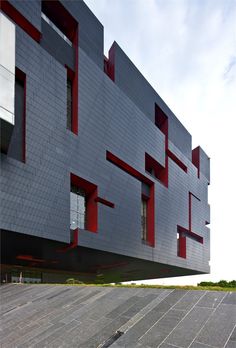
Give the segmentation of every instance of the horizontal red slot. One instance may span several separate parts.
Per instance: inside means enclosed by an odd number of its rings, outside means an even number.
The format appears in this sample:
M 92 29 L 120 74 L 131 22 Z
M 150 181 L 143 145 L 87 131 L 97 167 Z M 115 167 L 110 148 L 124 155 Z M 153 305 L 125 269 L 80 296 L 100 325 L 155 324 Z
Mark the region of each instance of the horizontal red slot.
M 203 237 L 202 237 L 194 232 L 191 231 L 181 226 L 177 225 L 177 226 L 179 233 L 183 233 L 187 236 L 189 236 L 196 240 L 198 242 L 202 244 L 203 244 Z
M 41 263 L 47 262 L 45 260 L 41 259 L 34 258 L 32 255 L 18 255 L 16 258 L 20 260 L 31 261 Z
M 150 186 L 154 183 L 148 178 L 131 166 L 110 152 L 108 150 L 106 154 L 106 159 L 114 164 L 127 173 L 134 177 L 140 181 L 145 183 Z
M 168 156 L 168 157 L 172 159 L 181 169 L 187 173 L 187 166 L 172 152 L 171 152 L 168 148 L 166 152 Z
M 95 198 L 95 202 L 98 202 L 109 207 L 114 208 L 115 206 L 115 204 L 107 200 L 100 197 L 96 197 L 98 198 Z

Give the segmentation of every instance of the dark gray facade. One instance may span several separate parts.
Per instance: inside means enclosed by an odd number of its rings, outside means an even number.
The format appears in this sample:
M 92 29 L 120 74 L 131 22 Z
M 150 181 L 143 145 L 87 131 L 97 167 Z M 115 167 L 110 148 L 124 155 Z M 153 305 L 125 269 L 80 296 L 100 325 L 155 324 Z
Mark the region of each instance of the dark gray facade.
M 17 137 L 22 136 L 15 129 L 12 134 L 8 154 L 1 154 L 1 217 L 0 226 L 9 249 L 9 235 L 17 233 L 24 238 L 33 237 L 56 243 L 72 244 L 70 226 L 70 195 L 71 173 L 97 186 L 97 197 L 112 203 L 112 207 L 98 200 L 96 204 L 97 214 L 97 230 L 78 229 L 78 246 L 72 248 L 75 255 L 83 249 L 84 261 L 86 265 L 86 248 L 90 249 L 90 269 L 82 271 L 100 272 L 103 261 L 103 252 L 120 259 L 116 263 L 121 275 L 126 266 L 131 268 L 122 279 L 141 279 L 190 274 L 209 273 L 210 245 L 210 232 L 207 225 L 210 221 L 210 209 L 208 203 L 209 159 L 200 147 L 192 158 L 191 136 L 164 102 L 145 79 L 117 44 L 113 44 L 108 64 L 112 73 L 104 73 L 103 38 L 103 27 L 83 1 L 60 1 L 64 8 L 73 16 L 79 27 L 78 66 L 76 66 L 76 55 L 67 44 L 41 17 L 41 0 L 25 1 L 12 0 L 8 2 L 14 8 L 42 34 L 38 43 L 6 7 L 1 10 L 16 26 L 15 65 L 26 75 L 25 130 L 25 161 L 18 157 Z M 154 228 L 153 243 L 143 243 L 141 239 L 141 221 L 140 210 L 142 189 L 147 183 L 154 188 L 154 199 L 155 213 L 152 221 Z M 78 135 L 67 129 L 67 70 L 65 65 L 78 70 Z M 17 251 L 10 261 L 6 259 L 1 262 L 40 268 L 47 264 L 48 255 L 38 249 L 34 255 L 32 250 Z M 166 170 L 167 185 L 145 169 L 145 154 L 150 155 L 159 169 Z M 155 104 L 168 120 L 168 135 L 158 125 Z M 108 151 L 130 167 L 126 170 L 106 159 Z M 127 266 L 128 260 L 122 268 L 122 257 L 136 259 L 139 265 L 145 265 L 144 269 Z M 18 256 L 23 254 L 30 255 L 32 259 L 44 259 L 44 264 L 22 262 Z M 185 250 L 185 257 L 178 255 L 177 226 L 183 227 L 178 231 Z M 92 251 L 100 252 L 99 265 L 91 263 Z M 107 261 L 107 268 L 112 269 L 113 261 Z M 68 259 L 71 255 L 69 251 L 62 254 Z M 135 169 L 136 174 L 130 172 L 131 168 Z M 152 273 L 146 272 L 151 267 Z M 78 260 L 78 273 L 80 268 Z

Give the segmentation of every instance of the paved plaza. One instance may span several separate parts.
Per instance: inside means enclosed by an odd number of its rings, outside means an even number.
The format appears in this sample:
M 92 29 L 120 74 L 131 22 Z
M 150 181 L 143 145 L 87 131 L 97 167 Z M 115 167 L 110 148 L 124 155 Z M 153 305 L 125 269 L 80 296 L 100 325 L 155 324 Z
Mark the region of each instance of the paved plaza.
M 2 319 L 1 328 L 1 348 L 51 347 L 106 348 L 158 347 L 165 348 L 183 347 L 200 348 L 215 347 L 236 348 L 236 292 L 200 291 L 144 288 L 95 287 L 56 285 L 24 285 L 10 284 L 1 286 L 1 315 Z

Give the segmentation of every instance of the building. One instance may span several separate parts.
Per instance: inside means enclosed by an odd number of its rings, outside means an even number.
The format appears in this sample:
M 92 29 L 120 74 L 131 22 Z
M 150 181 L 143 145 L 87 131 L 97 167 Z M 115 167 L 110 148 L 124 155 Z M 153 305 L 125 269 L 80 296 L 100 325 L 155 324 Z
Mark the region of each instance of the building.
M 107 58 L 103 55 L 103 27 L 83 1 L 39 1 L 2 0 L 1 4 L 0 23 L 0 66 L 1 166 L 1 213 L 2 277 L 15 280 L 21 274 L 25 280 L 42 281 L 59 281 L 72 276 L 85 281 L 119 281 L 167 277 L 209 273 L 210 236 L 209 232 L 210 212 L 207 193 L 210 180 L 208 157 L 200 147 L 192 149 L 191 136 L 174 114 L 137 69 L 115 41 Z

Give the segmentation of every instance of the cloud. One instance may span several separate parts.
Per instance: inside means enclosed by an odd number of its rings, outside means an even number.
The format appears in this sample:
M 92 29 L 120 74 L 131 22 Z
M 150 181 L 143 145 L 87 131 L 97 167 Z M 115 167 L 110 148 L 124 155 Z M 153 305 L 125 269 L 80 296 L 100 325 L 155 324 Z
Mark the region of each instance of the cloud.
M 228 65 L 225 70 L 224 75 L 224 80 L 225 80 L 229 83 L 231 83 L 235 81 L 236 77 L 236 57 L 232 57 L 230 60 L 229 64 Z

